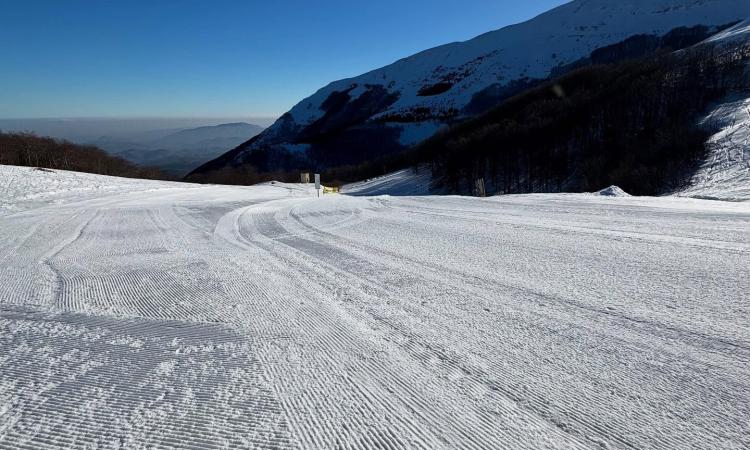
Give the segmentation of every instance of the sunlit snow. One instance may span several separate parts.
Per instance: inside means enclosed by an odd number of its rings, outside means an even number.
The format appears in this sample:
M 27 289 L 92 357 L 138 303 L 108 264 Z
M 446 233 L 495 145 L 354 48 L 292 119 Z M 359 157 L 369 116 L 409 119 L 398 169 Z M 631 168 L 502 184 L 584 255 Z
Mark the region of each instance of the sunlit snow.
M 273 183 L 252 187 L 193 186 L 0 166 L 0 448 L 425 448 L 522 449 L 561 448 L 741 449 L 750 447 L 750 298 L 750 204 L 679 198 L 610 197 L 585 194 L 529 195 L 488 198 L 366 195 L 367 184 L 348 187 L 357 196 L 327 195 L 317 199 L 309 186 Z M 391 176 L 402 187 L 413 174 Z

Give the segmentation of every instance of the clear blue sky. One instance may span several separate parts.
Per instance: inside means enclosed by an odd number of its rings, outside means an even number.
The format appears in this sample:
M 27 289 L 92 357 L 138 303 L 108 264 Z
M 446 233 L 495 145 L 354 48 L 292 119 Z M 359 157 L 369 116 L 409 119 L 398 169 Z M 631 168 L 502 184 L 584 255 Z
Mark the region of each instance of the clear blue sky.
M 461 40 L 530 18 L 566 0 L 371 0 L 364 2 L 349 0 L 247 0 L 225 1 L 195 0 L 0 0 L 0 118 L 65 117 L 113 117 L 258 116 L 279 115 L 328 82 L 359 74 L 436 45 Z

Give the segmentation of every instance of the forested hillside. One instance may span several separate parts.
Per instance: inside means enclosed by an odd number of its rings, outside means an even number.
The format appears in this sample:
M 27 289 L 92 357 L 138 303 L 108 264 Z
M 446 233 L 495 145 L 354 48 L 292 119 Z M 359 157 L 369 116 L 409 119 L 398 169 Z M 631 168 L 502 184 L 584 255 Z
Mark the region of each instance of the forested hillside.
M 155 168 L 138 166 L 118 157 L 111 156 L 97 147 L 77 145 L 63 140 L 58 140 L 27 133 L 0 133 L 0 164 L 37 167 L 51 169 L 67 170 L 97 174 L 135 178 L 158 179 L 166 179 L 165 175 L 159 170 Z
M 744 43 L 731 46 L 702 45 L 675 54 L 662 53 L 612 64 L 600 64 L 582 68 L 511 98 L 482 115 L 443 131 L 409 151 L 369 161 L 356 166 L 342 167 L 328 171 L 326 175 L 330 179 L 353 180 L 368 178 L 404 167 L 428 164 L 432 171 L 434 187 L 447 192 L 471 193 L 477 179 L 483 179 L 487 194 L 570 191 L 591 191 L 615 184 L 634 194 L 651 195 L 674 190 L 687 183 L 707 153 L 707 140 L 715 131 L 710 123 L 697 123 L 708 107 L 733 93 L 745 92 L 750 88 L 746 68 L 750 55 L 750 45 Z
M 750 48 L 746 45 L 723 52 L 712 46 L 702 46 L 676 55 L 662 54 L 616 64 L 587 67 L 518 96 L 483 115 L 436 136 L 414 150 L 411 158 L 431 163 L 435 183 L 455 192 L 470 191 L 476 179 L 484 178 L 489 193 L 589 191 L 615 184 L 634 194 L 656 194 L 677 188 L 687 182 L 706 153 L 706 141 L 712 133 L 711 125 L 697 126 L 698 118 L 712 103 L 747 87 L 746 61 L 750 56 Z

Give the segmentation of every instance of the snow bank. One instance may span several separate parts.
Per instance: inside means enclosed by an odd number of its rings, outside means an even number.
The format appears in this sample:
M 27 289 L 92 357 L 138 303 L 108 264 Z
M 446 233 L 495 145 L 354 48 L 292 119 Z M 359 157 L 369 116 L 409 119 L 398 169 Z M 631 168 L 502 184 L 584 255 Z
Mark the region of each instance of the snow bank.
M 4 165 L 0 165 L 0 216 L 30 209 L 35 207 L 74 201 L 82 198 L 89 199 L 93 197 L 120 193 L 135 192 L 178 187 L 199 187 L 190 184 L 126 178 L 107 176 L 60 170 L 54 170 Z

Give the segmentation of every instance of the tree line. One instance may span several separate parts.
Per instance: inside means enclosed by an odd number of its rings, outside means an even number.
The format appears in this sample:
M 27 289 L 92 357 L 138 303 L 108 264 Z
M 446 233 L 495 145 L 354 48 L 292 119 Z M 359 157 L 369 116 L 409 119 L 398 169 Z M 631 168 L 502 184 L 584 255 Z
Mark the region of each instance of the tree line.
M 119 157 L 113 156 L 94 146 L 80 145 L 63 140 L 37 136 L 33 133 L 15 132 L 8 133 L 0 132 L 0 164 L 75 171 L 96 174 L 134 178 L 157 179 L 169 179 L 166 175 L 157 168 L 138 166 Z

